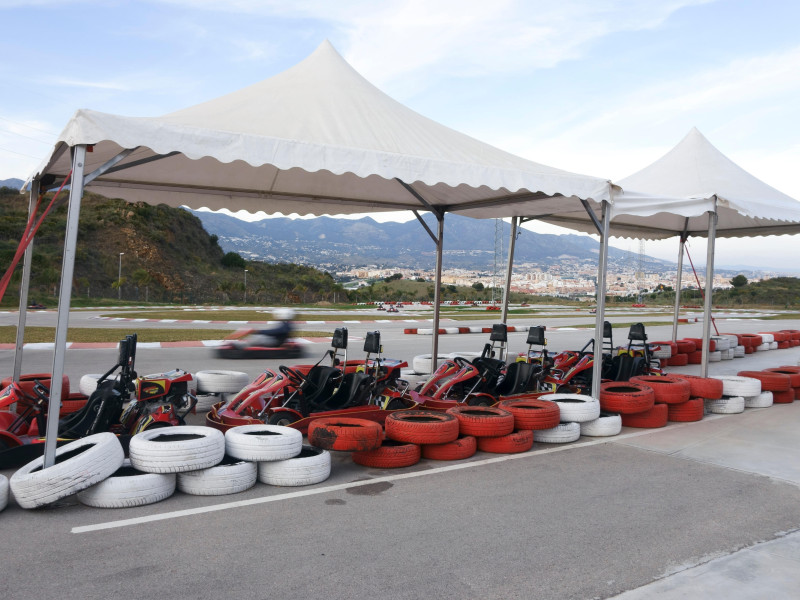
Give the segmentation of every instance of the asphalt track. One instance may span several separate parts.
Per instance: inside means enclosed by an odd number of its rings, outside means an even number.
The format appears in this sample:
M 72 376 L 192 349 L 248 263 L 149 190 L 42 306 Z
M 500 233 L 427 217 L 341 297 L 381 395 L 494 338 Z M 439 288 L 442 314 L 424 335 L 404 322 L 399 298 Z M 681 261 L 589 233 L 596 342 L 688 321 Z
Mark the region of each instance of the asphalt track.
M 724 588 L 726 598 L 795 597 L 798 579 L 800 512 L 800 468 L 796 464 L 800 402 L 732 415 L 711 415 L 699 423 L 673 424 L 662 430 L 625 429 L 614 438 L 585 438 L 567 445 L 536 444 L 532 452 L 511 456 L 480 453 L 464 463 L 425 461 L 405 470 L 376 470 L 353 465 L 346 453 L 335 453 L 332 478 L 311 488 L 277 488 L 260 484 L 246 492 L 226 497 L 196 497 L 180 494 L 150 507 L 110 510 L 87 508 L 69 499 L 56 508 L 25 512 L 13 504 L 0 514 L 4 544 L 2 597 L 7 598 L 275 598 L 490 598 L 569 599 L 608 598 L 627 591 L 624 598 L 718 598 Z M 179 366 L 188 370 L 235 369 L 258 375 L 267 361 L 218 361 L 208 349 L 140 349 L 136 368 L 141 374 Z M 400 327 L 380 324 L 387 356 L 403 358 L 430 351 L 430 337 L 402 335 Z M 711 364 L 713 373 L 798 363 L 799 348 Z M 113 350 L 76 350 L 67 352 L 67 372 L 72 379 L 114 363 Z M 797 327 L 794 321 L 732 321 L 719 324 L 721 330 L 745 332 Z M 480 349 L 486 335 L 453 335 L 440 338 L 442 352 Z M 555 331 L 547 325 L 552 349 L 582 345 L 592 332 Z M 52 351 L 26 350 L 23 372 L 50 371 Z M 10 371 L 14 351 L 0 351 L 0 371 Z M 647 328 L 651 339 L 669 338 L 669 327 Z M 376 326 L 349 324 L 351 340 Z M 524 334 L 510 334 L 512 350 L 524 350 Z M 700 324 L 681 326 L 680 336 L 698 336 Z M 311 356 L 321 356 L 326 344 L 311 345 Z M 725 576 L 728 587 L 703 585 Z M 768 544 L 784 544 L 778 552 L 762 551 Z M 354 339 L 352 357 L 364 355 Z

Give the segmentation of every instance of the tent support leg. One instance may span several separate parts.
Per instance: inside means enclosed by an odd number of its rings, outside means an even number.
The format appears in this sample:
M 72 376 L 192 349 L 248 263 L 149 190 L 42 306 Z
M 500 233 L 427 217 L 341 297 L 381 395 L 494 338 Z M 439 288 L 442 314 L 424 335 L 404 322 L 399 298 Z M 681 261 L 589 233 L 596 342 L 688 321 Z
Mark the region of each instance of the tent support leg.
M 679 313 L 681 298 L 682 275 L 683 265 L 683 259 L 685 248 L 685 244 L 688 237 L 685 232 L 680 236 L 679 251 L 677 266 L 675 296 L 674 315 L 672 333 L 672 340 L 674 343 L 677 339 Z
M 501 321 L 507 324 L 511 279 L 512 273 L 516 239 L 518 230 L 518 224 L 519 218 L 515 216 L 516 217 L 512 217 L 511 226 L 511 233 L 510 237 L 508 255 L 506 275 L 503 306 Z
M 601 218 L 602 222 L 602 228 L 600 232 L 600 253 L 599 258 L 596 290 L 597 296 L 597 305 L 594 344 L 594 354 L 591 396 L 599 401 L 600 395 L 600 386 L 602 374 L 603 339 L 606 286 L 606 276 L 608 253 L 608 242 L 610 222 L 610 205 L 608 201 L 603 201 Z
M 55 465 L 55 456 L 62 388 L 60 384 L 63 378 L 71 295 L 81 199 L 83 194 L 86 145 L 79 145 L 74 148 L 73 159 L 73 177 L 69 197 L 69 203 L 59 297 L 58 313 L 49 406 L 48 410 L 44 456 L 44 469 Z
M 28 297 L 30 284 L 31 268 L 33 249 L 33 240 L 31 240 L 24 253 L 22 279 L 20 283 L 20 291 L 19 312 L 16 339 L 14 363 L 12 377 L 13 381 L 18 382 L 21 375 L 23 352 L 24 336 L 26 324 Z M 29 219 L 31 218 L 38 198 L 40 185 L 38 180 L 32 180 L 29 201 Z
M 717 219 L 716 210 L 709 213 L 706 273 L 703 326 L 701 364 L 701 377 L 708 377 L 708 361 L 711 321 L 711 314 L 713 289 L 715 243 Z
M 436 213 L 438 224 L 438 234 L 436 244 L 437 248 L 434 299 L 434 308 L 431 357 L 431 372 L 433 373 L 437 367 L 438 345 L 438 334 L 440 318 L 440 293 L 442 272 L 443 250 L 444 214 Z

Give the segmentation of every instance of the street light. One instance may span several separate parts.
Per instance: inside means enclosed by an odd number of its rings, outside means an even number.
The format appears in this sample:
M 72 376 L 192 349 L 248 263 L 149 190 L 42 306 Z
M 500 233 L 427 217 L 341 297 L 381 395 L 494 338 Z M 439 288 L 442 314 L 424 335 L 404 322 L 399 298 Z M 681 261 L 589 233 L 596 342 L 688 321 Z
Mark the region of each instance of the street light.
M 247 274 L 248 270 L 244 268 L 244 298 L 243 302 L 246 304 L 247 281 Z
M 124 252 L 120 252 L 119 255 L 119 260 L 118 281 L 118 299 L 121 300 L 121 275 L 122 257 L 124 254 Z

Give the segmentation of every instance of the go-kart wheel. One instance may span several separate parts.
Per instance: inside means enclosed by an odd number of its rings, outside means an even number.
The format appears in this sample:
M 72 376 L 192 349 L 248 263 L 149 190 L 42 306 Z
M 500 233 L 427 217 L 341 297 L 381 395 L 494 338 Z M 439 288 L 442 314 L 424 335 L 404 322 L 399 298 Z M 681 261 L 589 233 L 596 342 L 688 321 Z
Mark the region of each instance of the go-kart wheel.
M 469 397 L 466 401 L 467 405 L 475 407 L 488 407 L 493 405 L 497 401 L 492 398 L 487 397 L 483 395 L 475 395 Z
M 285 375 L 294 385 L 299 386 L 306 382 L 306 378 L 300 372 L 295 369 L 282 365 L 279 366 L 279 371 Z
M 270 415 L 267 421 L 268 424 L 272 425 L 289 426 L 299 420 L 298 415 L 292 413 L 286 412 L 278 412 Z

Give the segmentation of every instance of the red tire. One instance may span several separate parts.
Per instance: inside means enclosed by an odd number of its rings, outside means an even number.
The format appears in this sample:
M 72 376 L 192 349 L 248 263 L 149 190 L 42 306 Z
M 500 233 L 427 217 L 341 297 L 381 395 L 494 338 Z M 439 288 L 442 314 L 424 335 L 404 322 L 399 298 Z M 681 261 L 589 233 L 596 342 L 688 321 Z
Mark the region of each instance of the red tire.
M 655 403 L 672 404 L 677 404 L 685 402 L 691 397 L 691 384 L 686 380 L 672 375 L 656 376 L 650 376 L 644 375 L 631 377 L 630 381 L 642 383 L 653 389 L 654 395 Z
M 515 429 L 520 430 L 532 430 L 549 429 L 556 426 L 560 423 L 560 409 L 556 402 L 536 399 L 520 400 L 509 399 L 500 402 L 498 406 L 512 413 L 514 417 Z
M 723 385 L 722 380 L 711 378 L 692 375 L 680 374 L 672 374 L 673 377 L 687 380 L 690 385 L 690 397 L 694 398 L 709 399 L 718 399 L 722 398 L 723 392 Z
M 614 412 L 622 414 L 633 414 L 650 410 L 654 405 L 655 398 L 652 388 L 636 382 L 606 382 L 601 384 L 600 401 L 602 410 L 609 412 Z
M 688 354 L 688 364 L 702 364 L 702 351 L 695 351 Z
M 800 387 L 800 367 L 778 367 L 772 368 L 763 369 L 763 371 L 768 372 L 778 373 L 788 375 L 790 379 L 790 387 L 795 388 Z
M 795 393 L 793 389 L 785 391 L 773 391 L 773 404 L 786 404 L 794 402 L 795 398 Z
M 439 444 L 451 442 L 457 439 L 459 435 L 459 421 L 454 415 L 442 412 L 419 410 L 410 411 L 401 411 L 393 413 L 386 418 L 385 424 L 386 436 L 394 440 L 422 444 Z
M 363 419 L 340 417 L 329 417 L 312 420 L 308 428 L 308 439 L 310 444 L 316 447 L 329 450 L 350 451 L 363 451 L 372 450 L 380 447 L 383 437 L 383 432 L 379 423 Z
M 421 447 L 422 457 L 427 459 L 436 460 L 460 460 L 468 458 L 474 455 L 477 450 L 477 439 L 473 436 L 463 436 L 451 442 L 442 444 L 426 444 Z
M 469 435 L 477 437 L 497 437 L 506 435 L 514 431 L 514 415 L 507 410 L 497 407 L 490 407 L 462 405 L 449 409 L 445 412 L 453 415 L 458 419 L 460 435 Z
M 684 353 L 678 353 L 669 358 L 666 362 L 667 366 L 685 366 L 689 363 L 689 358 L 688 354 Z
M 792 387 L 789 375 L 764 371 L 740 371 L 737 375 L 761 380 L 761 387 L 762 391 L 771 391 L 775 392 L 786 391 Z
M 694 341 L 686 339 L 678 340 L 676 342 L 679 353 L 688 354 L 697 350 L 697 347 Z
M 762 344 L 763 340 L 761 335 L 753 334 L 740 334 L 739 340 L 741 344 L 745 346 L 745 348 L 749 347 L 754 348 Z
M 649 410 L 634 414 L 622 414 L 621 417 L 623 426 L 639 428 L 658 428 L 666 426 L 667 422 L 669 410 L 667 404 L 656 404 Z
M 790 341 L 780 341 L 782 342 L 778 342 L 778 344 L 777 348 L 780 349 L 786 349 L 792 346 Z
M 501 453 L 505 454 L 525 452 L 532 448 L 534 440 L 534 432 L 531 430 L 523 430 L 499 437 L 486 437 L 477 439 L 477 446 L 479 450 L 491 453 Z
M 691 341 L 695 343 L 695 351 L 702 350 L 702 338 L 683 338 L 686 340 Z M 716 351 L 716 344 L 714 340 L 709 340 L 709 351 Z
M 421 455 L 421 450 L 419 445 L 403 442 L 399 442 L 389 439 L 382 442 L 381 446 L 373 450 L 366 451 L 354 452 L 352 456 L 354 463 L 364 466 L 376 468 L 395 468 L 411 466 L 419 462 Z
M 751 346 L 744 346 L 745 355 L 752 354 L 755 352 L 755 347 Z
M 702 420 L 704 413 L 704 400 L 703 397 L 693 398 L 684 403 L 668 405 L 668 421 L 675 422 L 693 422 Z

